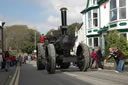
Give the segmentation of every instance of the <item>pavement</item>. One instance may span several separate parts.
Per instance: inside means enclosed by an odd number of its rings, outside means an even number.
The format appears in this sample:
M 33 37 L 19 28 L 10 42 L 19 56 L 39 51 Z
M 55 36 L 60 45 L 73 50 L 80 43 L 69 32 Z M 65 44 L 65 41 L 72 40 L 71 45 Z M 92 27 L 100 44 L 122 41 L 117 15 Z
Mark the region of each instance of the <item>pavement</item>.
M 8 82 L 9 84 L 10 80 L 15 72 L 16 66 L 12 66 L 14 67 L 10 67 L 8 72 L 5 71 L 5 69 L 0 69 L 0 85 L 9 85 Z
M 113 63 L 104 63 L 104 69 L 113 70 L 115 70 L 115 64 Z M 125 65 L 125 70 L 128 71 L 128 65 Z

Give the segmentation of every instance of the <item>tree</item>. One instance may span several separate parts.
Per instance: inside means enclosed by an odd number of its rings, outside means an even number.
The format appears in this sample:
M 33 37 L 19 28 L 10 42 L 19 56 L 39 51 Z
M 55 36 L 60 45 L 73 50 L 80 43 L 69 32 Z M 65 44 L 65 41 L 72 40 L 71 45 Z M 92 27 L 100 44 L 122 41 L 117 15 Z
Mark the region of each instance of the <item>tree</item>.
M 74 23 L 68 26 L 68 33 L 72 35 L 73 36 L 75 36 L 75 29 L 76 25 L 79 29 L 80 24 L 79 23 Z M 55 36 L 59 37 L 59 36 L 61 33 L 62 35 L 61 30 L 59 27 L 58 30 L 52 29 L 47 32 L 46 36 L 50 35 L 50 32 L 53 32 Z
M 75 36 L 75 29 L 76 25 L 79 29 L 80 24 L 78 23 L 74 23 L 70 25 L 69 26 L 69 30 L 71 34 L 71 35 Z
M 41 35 L 40 34 L 39 32 L 33 29 L 29 28 L 25 25 L 12 25 L 14 26 L 9 26 L 4 29 L 4 40 L 5 44 L 4 48 L 5 46 L 7 51 L 8 50 L 11 48 L 11 50 L 18 50 L 16 51 L 21 52 L 32 53 L 32 52 L 35 48 L 35 31 L 36 33 L 36 41 L 39 42 L 40 40 Z
M 105 39 L 107 45 L 106 46 L 105 51 L 105 55 L 108 55 L 109 54 L 109 50 L 107 50 L 111 47 L 120 49 L 125 55 L 128 55 L 127 48 L 128 50 L 127 43 L 127 42 L 124 36 L 120 34 L 121 33 L 116 30 L 113 31 L 110 31 L 107 35 Z
M 50 29 L 45 36 L 49 36 L 51 32 L 55 31 L 55 29 Z

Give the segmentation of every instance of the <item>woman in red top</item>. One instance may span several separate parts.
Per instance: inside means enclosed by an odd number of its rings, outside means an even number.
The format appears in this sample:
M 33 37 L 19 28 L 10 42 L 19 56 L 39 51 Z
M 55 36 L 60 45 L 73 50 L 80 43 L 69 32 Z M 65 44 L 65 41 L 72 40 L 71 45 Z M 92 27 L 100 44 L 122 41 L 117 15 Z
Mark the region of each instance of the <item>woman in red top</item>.
M 91 69 L 93 64 L 95 60 L 96 62 L 97 60 L 97 55 L 94 49 L 92 49 L 91 58 Z

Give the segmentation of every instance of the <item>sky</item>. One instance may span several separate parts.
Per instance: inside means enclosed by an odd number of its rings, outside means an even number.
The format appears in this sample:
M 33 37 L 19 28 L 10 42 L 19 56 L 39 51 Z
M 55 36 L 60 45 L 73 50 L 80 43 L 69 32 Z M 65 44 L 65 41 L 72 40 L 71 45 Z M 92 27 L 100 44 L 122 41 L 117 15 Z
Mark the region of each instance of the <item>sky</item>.
M 81 23 L 82 21 L 82 14 L 80 13 L 82 10 L 86 8 L 86 1 L 88 0 L 0 0 L 0 21 L 2 21 L 6 22 L 5 26 L 18 25 L 26 25 L 31 28 L 33 28 L 37 30 L 41 33 L 47 34 L 45 33 L 51 29 L 57 29 L 61 24 L 60 8 L 65 7 L 68 9 L 67 14 L 67 21 L 68 25 L 69 25 L 75 22 Z

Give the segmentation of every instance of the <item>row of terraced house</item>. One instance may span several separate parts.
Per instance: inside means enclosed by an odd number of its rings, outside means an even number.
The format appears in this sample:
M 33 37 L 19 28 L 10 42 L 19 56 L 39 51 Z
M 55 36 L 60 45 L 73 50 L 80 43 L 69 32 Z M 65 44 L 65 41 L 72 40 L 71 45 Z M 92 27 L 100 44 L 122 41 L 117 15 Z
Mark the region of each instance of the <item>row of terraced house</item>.
M 76 30 L 76 33 L 75 33 L 78 38 L 77 37 L 77 41 L 76 46 L 79 43 L 83 42 L 89 46 L 91 48 L 95 48 L 99 46 L 100 46 L 103 51 L 105 48 L 105 37 L 109 31 L 115 30 L 116 29 L 123 35 L 124 35 L 127 40 L 128 40 L 128 0 L 87 0 L 87 4 L 85 9 L 81 11 L 81 13 L 83 16 L 83 24 L 82 22 L 81 27 Z

